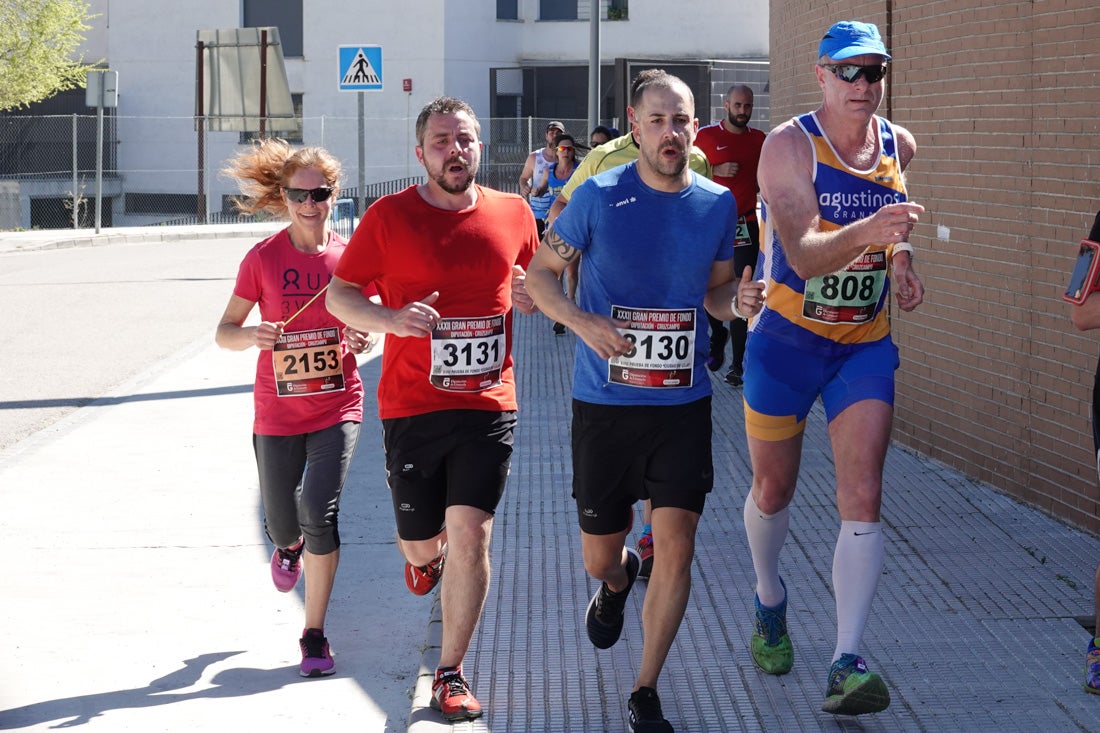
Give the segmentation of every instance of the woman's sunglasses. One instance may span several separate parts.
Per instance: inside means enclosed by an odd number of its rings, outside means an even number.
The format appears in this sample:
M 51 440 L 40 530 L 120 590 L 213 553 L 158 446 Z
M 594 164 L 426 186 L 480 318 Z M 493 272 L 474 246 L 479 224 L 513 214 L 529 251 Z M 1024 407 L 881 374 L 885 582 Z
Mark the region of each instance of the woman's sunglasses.
M 334 190 L 332 187 L 319 187 L 311 189 L 284 187 L 283 189 L 289 199 L 295 203 L 300 204 L 305 203 L 307 197 L 311 197 L 315 203 L 320 203 L 326 201 L 332 194 Z
M 855 83 L 862 76 L 871 84 L 877 83 L 885 76 L 887 69 L 887 64 L 881 64 L 862 66 L 847 64 L 821 64 L 820 66 L 831 72 L 839 79 L 848 83 Z

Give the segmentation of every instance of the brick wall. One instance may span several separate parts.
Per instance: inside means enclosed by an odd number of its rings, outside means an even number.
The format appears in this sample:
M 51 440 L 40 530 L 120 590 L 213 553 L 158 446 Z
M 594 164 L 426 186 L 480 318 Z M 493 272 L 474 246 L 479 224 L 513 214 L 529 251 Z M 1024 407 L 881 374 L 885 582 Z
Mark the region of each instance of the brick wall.
M 812 72 L 820 35 L 836 20 L 857 19 L 878 23 L 894 59 L 881 112 L 914 133 L 919 149 L 906 177 L 911 198 L 928 208 L 911 239 L 917 250 L 917 269 L 928 288 L 924 304 L 913 314 L 894 312 L 894 336 L 901 350 L 894 437 L 901 443 L 1094 534 L 1100 534 L 1100 503 L 1089 419 L 1092 377 L 1100 347 L 1100 333 L 1079 334 L 1068 321 L 1068 305 L 1060 300 L 1080 239 L 1086 236 L 1100 203 L 1100 7 L 1092 0 L 1040 0 L 991 4 L 976 0 L 817 3 L 807 0 L 772 0 L 770 18 L 772 125 L 818 106 L 821 97 Z

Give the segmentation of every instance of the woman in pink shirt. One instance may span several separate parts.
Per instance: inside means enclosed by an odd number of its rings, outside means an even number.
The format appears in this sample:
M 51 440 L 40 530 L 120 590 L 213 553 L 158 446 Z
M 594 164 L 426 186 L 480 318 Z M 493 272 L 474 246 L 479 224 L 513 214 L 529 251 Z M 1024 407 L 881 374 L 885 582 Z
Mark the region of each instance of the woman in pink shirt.
M 216 331 L 216 342 L 226 350 L 259 349 L 254 389 L 255 415 L 253 437 L 266 534 L 276 548 L 271 559 L 271 576 L 278 591 L 290 592 L 305 568 L 305 624 L 300 643 L 302 676 L 317 677 L 334 673 L 334 660 L 323 628 L 339 557 L 338 509 L 342 488 L 357 443 L 362 415 L 363 388 L 355 356 L 374 347 L 374 336 L 347 327 L 326 310 L 323 294 L 347 242 L 329 228 L 330 208 L 338 189 L 340 164 L 329 152 L 313 146 L 294 150 L 283 140 L 265 139 L 233 158 L 223 172 L 238 181 L 245 198 L 237 203 L 247 214 L 262 211 L 291 220 L 289 226 L 254 246 L 242 261 L 232 295 Z M 260 307 L 258 325 L 243 325 L 256 306 Z

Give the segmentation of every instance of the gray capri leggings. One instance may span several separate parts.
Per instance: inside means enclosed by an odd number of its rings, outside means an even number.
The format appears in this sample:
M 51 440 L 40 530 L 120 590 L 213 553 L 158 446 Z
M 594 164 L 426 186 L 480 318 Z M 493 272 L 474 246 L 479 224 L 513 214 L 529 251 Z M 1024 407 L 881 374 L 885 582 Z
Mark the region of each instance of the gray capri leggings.
M 345 421 L 319 431 L 291 436 L 253 435 L 253 441 L 257 464 L 267 537 L 279 548 L 290 547 L 303 535 L 306 550 L 315 555 L 327 555 L 339 548 L 338 519 L 339 503 L 344 483 L 358 441 L 360 423 Z

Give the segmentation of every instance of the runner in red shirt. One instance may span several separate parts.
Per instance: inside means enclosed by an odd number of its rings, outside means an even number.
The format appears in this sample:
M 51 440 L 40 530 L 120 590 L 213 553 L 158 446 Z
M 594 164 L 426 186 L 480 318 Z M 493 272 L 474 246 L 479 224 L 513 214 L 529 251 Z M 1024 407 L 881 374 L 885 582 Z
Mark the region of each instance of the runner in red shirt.
M 483 713 L 463 674 L 462 662 L 480 618 L 489 584 L 489 549 L 494 512 L 504 490 L 510 463 L 517 406 L 511 349 L 513 306 L 528 314 L 536 311 L 523 286 L 525 270 L 538 244 L 532 211 L 522 197 L 482 187 L 474 182 L 480 160 L 480 126 L 472 109 L 460 100 L 443 97 L 423 108 L 416 123 L 416 156 L 426 170 L 427 182 L 376 201 L 367 211 L 338 267 L 327 297 L 329 310 L 356 328 L 387 333 L 378 398 L 400 549 L 406 559 L 406 583 L 413 594 L 426 595 L 440 580 L 443 622 L 440 658 L 433 685 L 432 705 L 449 721 L 476 719 Z M 361 285 L 373 281 L 378 285 L 381 306 L 362 296 Z
M 739 223 L 734 253 L 735 272 L 740 274 L 746 266 L 755 268 L 759 252 L 759 226 L 756 214 L 758 184 L 757 171 L 760 154 L 766 136 L 764 132 L 749 126 L 753 111 L 754 93 L 748 85 L 738 84 L 728 88 L 724 103 L 726 118 L 700 129 L 695 143 L 706 155 L 713 168 L 713 180 L 729 189 L 734 195 L 738 205 Z M 732 350 L 732 362 L 724 380 L 733 387 L 743 384 L 743 364 L 748 323 L 741 318 L 730 322 L 728 332 Z M 707 365 L 716 372 L 722 365 L 725 356 L 726 330 L 724 324 L 708 316 L 711 327 L 711 358 Z

